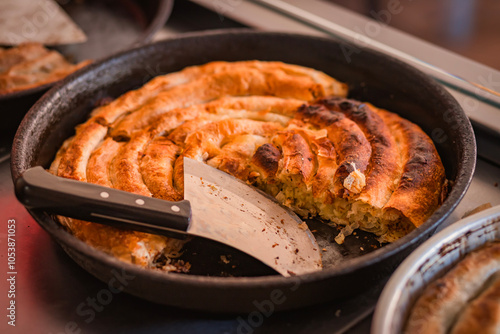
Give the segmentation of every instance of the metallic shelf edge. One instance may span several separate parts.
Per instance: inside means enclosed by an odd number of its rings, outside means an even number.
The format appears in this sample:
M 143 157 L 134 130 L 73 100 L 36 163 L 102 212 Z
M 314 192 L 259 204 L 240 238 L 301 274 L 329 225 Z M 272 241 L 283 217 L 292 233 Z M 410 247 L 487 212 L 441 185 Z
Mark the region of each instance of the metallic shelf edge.
M 443 84 L 452 95 L 459 101 L 469 117 L 474 121 L 490 129 L 500 136 L 500 89 L 497 84 L 500 80 L 500 72 L 481 64 L 429 43 L 381 23 L 327 2 L 316 0 L 311 1 L 283 0 L 262 0 L 240 1 L 231 3 L 215 2 L 208 0 L 192 0 L 198 4 L 215 11 L 222 17 L 226 16 L 255 28 L 269 30 L 296 32 L 337 37 L 360 46 L 370 48 L 392 56 L 410 64 L 430 75 Z M 376 24 L 380 32 L 377 36 L 368 37 L 360 33 L 361 28 Z

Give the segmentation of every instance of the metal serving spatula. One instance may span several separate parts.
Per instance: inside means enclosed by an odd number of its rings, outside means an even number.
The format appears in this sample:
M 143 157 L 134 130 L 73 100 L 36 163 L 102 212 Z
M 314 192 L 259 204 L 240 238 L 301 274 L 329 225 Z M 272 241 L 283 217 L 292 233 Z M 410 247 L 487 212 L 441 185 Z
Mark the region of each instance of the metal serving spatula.
M 41 167 L 35 167 L 27 170 L 15 183 L 16 197 L 29 209 L 42 209 L 50 213 L 146 232 L 172 236 L 181 234 L 199 236 L 220 242 L 249 254 L 285 276 L 298 275 L 321 269 L 321 256 L 315 239 L 305 224 L 291 211 L 282 207 L 266 194 L 227 174 L 200 162 L 184 158 L 184 200 L 179 202 L 170 202 L 83 182 L 75 181 L 52 175 Z

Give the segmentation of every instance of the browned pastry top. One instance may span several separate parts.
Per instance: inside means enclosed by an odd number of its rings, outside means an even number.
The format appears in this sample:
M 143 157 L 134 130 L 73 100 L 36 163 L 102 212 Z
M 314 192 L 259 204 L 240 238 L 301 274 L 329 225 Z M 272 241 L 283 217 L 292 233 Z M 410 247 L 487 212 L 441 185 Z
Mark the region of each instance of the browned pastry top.
M 39 86 L 59 80 L 89 63 L 89 61 L 85 61 L 75 65 L 68 62 L 60 53 L 46 49 L 43 45 L 39 43 L 30 42 L 21 44 L 19 46 L 7 49 L 0 49 L 0 95 L 28 89 Z
M 53 174 L 168 200 L 180 200 L 183 196 L 183 157 L 189 157 L 220 169 L 264 190 L 303 216 L 318 216 L 345 227 L 337 239 L 338 243 L 356 227 L 378 234 L 383 242 L 395 240 L 425 221 L 439 205 L 446 180 L 443 165 L 432 142 L 418 126 L 392 113 L 377 108 L 370 104 L 346 99 L 347 86 L 321 72 L 309 68 L 277 62 L 244 61 L 240 62 L 216 62 L 190 67 L 178 72 L 156 77 L 141 88 L 127 93 L 108 104 L 95 109 L 87 122 L 77 127 L 75 136 L 67 140 L 59 151 L 51 168 Z M 64 218 L 64 223 L 80 238 L 119 257 L 150 266 L 157 254 L 157 249 L 168 249 L 167 238 L 99 226 Z

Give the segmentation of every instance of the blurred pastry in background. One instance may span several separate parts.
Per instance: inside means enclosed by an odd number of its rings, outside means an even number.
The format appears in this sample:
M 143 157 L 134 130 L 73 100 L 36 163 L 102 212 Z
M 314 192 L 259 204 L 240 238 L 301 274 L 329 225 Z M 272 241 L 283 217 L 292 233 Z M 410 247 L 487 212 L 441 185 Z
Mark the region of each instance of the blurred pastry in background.
M 27 42 L 11 48 L 4 49 L 0 48 L 0 95 L 28 89 L 57 81 L 63 78 L 77 70 L 89 64 L 91 60 L 83 61 L 77 64 L 72 64 L 63 56 L 59 52 L 45 48 L 42 44 L 34 42 Z

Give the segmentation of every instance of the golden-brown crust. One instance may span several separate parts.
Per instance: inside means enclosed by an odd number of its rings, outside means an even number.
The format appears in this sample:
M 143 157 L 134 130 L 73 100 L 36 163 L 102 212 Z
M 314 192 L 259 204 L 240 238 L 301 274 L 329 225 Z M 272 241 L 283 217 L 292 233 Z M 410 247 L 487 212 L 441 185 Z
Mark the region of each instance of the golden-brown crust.
M 280 148 L 282 153 L 280 171 L 278 177 L 286 179 L 289 178 L 293 183 L 293 176 L 298 176 L 297 181 L 309 185 L 315 173 L 315 166 L 316 160 L 308 142 L 298 130 L 281 131 L 273 137 L 273 143 Z
M 468 303 L 472 299 L 480 292 L 491 277 L 500 270 L 500 243 L 496 242 L 487 245 L 480 249 L 469 254 L 453 268 L 441 278 L 428 285 L 414 305 L 412 309 L 404 332 L 409 334 L 418 333 L 429 333 L 435 334 L 444 333 L 448 333 L 451 328 L 463 309 Z
M 123 143 L 114 141 L 112 138 L 106 138 L 93 152 L 89 158 L 86 170 L 87 182 L 96 184 L 108 187 L 112 187 L 112 183 L 109 168 L 111 162 L 123 144 Z
M 240 96 L 249 95 L 264 95 L 309 100 L 333 94 L 345 95 L 346 91 L 345 85 L 323 75 L 318 79 L 320 72 L 314 71 L 311 76 L 304 75 L 308 70 L 299 71 L 297 67 L 277 62 L 243 62 L 227 63 L 220 62 L 206 66 L 209 70 L 203 70 L 203 65 L 199 71 L 201 76 L 184 84 L 175 86 L 159 93 L 154 99 L 138 108 L 116 122 L 112 126 L 112 136 L 128 138 L 134 130 L 147 126 L 156 117 L 170 110 L 208 102 L 226 95 Z M 219 70 L 214 70 L 215 69 L 219 63 Z
M 203 162 L 259 187 L 304 216 L 317 215 L 340 225 L 349 225 L 351 230 L 358 227 L 385 237 L 392 223 L 399 232 L 394 239 L 408 232 L 403 222 L 417 214 L 428 215 L 433 210 L 419 208 L 420 202 L 410 205 L 414 210 L 398 203 L 415 192 L 396 194 L 402 175 L 409 175 L 419 148 L 415 148 L 403 121 L 397 116 L 368 104 L 345 99 L 346 86 L 318 71 L 278 62 L 245 61 L 232 63 L 217 62 L 187 68 L 182 71 L 155 78 L 141 88 L 127 93 L 115 100 L 94 110 L 89 120 L 77 128 L 75 136 L 64 144 L 51 167 L 59 175 L 84 181 L 93 182 L 123 190 L 169 200 L 180 200 L 183 194 L 183 156 Z M 113 245 L 106 243 L 101 247 L 114 254 Z M 435 158 L 425 171 L 430 172 L 439 161 Z M 74 223 L 80 228 L 91 231 L 91 225 Z M 147 243 L 150 236 L 143 234 L 141 244 Z M 425 189 L 418 196 L 435 194 Z M 386 217 L 386 206 L 389 201 L 391 214 Z M 105 230 L 113 235 L 121 230 Z M 427 215 L 411 221 L 426 220 Z M 88 234 L 81 238 L 93 239 Z M 165 248 L 170 239 L 164 239 Z M 341 95 L 337 99 L 329 95 Z
M 371 154 L 369 164 L 366 173 L 366 185 L 359 196 L 358 199 L 378 208 L 382 208 L 390 198 L 401 175 L 402 170 L 398 163 L 399 153 L 395 141 L 388 127 L 376 111 L 376 108 L 369 104 L 341 98 L 329 98 L 318 101 L 332 110 L 341 112 L 358 125 L 365 135 L 371 147 Z
M 178 201 L 183 199 L 182 193 L 176 191 L 173 185 L 173 169 L 174 163 L 181 149 L 171 141 L 164 137 L 158 137 L 149 142 L 140 163 L 140 173 L 148 190 L 151 192 L 153 197 L 159 198 L 171 201 Z
M 221 154 L 221 146 L 226 137 L 249 134 L 268 137 L 272 134 L 282 129 L 282 127 L 279 123 L 237 119 L 222 119 L 224 120 L 208 123 L 200 129 L 189 134 L 186 139 L 184 151 L 180 155 L 175 164 L 174 172 L 174 176 L 176 188 L 183 192 L 184 187 L 183 182 L 184 179 L 183 158 L 187 157 L 198 161 L 205 162 Z M 251 156 L 246 159 L 249 160 Z
M 110 171 L 111 181 L 114 188 L 150 197 L 153 196 L 144 181 L 140 171 L 140 160 L 146 147 L 153 137 L 151 133 L 147 132 L 139 132 L 130 141 L 123 145 L 111 162 L 110 167 Z
M 438 153 L 430 138 L 415 124 L 408 121 L 396 115 L 385 112 L 383 116 L 391 119 L 389 124 L 393 129 L 397 127 L 402 134 L 404 143 L 400 144 L 404 153 L 403 172 L 398 186 L 385 206 L 386 209 L 394 209 L 399 211 L 413 223 L 417 227 L 422 225 L 441 203 L 443 189 L 446 185 L 446 178 L 445 171 Z
M 279 149 L 274 145 L 270 143 L 266 143 L 257 148 L 257 149 L 251 160 L 251 164 L 253 168 L 257 173 L 265 179 L 271 179 L 275 177 L 277 173 L 281 157 L 281 153 Z
M 243 180 L 247 180 L 249 176 L 250 171 L 247 164 L 258 148 L 267 142 L 267 137 L 250 133 L 244 133 L 226 137 L 224 141 L 221 144 L 221 148 L 218 155 L 211 159 L 207 160 L 207 164 Z
M 345 179 L 355 168 L 364 173 L 368 166 L 371 155 L 371 147 L 368 140 L 363 132 L 355 122 L 349 119 L 342 113 L 333 109 L 329 109 L 322 104 L 315 104 L 311 105 L 305 105 L 297 111 L 297 118 L 304 122 L 310 123 L 318 128 L 326 128 L 328 132 L 328 137 L 333 144 L 337 155 L 337 168 L 334 177 L 334 186 L 333 193 L 338 197 L 350 197 L 348 190 L 343 185 Z
M 86 169 L 89 158 L 92 152 L 100 143 L 104 138 L 107 132 L 107 128 L 96 122 L 89 122 L 78 126 L 76 135 L 73 138 L 67 145 L 65 152 L 61 157 L 58 166 L 58 175 L 64 177 L 81 181 L 86 181 Z
M 76 237 L 92 246 L 104 251 L 124 261 L 132 263 L 149 268 L 154 267 L 154 262 L 155 257 L 166 249 L 170 249 L 179 250 L 185 241 L 167 238 L 162 236 L 120 229 L 105 225 L 92 223 L 84 221 L 63 217 L 59 217 L 60 221 L 71 230 Z
M 322 137 L 312 141 L 311 146 L 317 161 L 317 171 L 312 186 L 312 191 L 313 197 L 318 199 L 324 203 L 331 204 L 335 197 L 333 192 L 336 172 L 338 167 L 337 160 L 337 155 L 333 143 L 326 137 Z
M 63 217 L 59 217 L 60 221 L 71 230 L 76 237 L 97 248 L 105 251 L 120 259 L 146 267 L 152 267 L 154 258 L 166 249 L 180 250 L 184 242 L 156 235 L 120 229 L 109 226 Z M 85 177 L 86 181 L 104 186 L 112 187 L 112 174 L 109 169 L 113 159 L 125 143 L 115 142 L 112 138 L 107 138 L 96 148 L 90 156 L 86 167 L 87 173 Z M 86 127 L 80 127 L 79 130 L 89 135 L 88 137 L 81 135 L 76 140 L 72 137 L 67 141 L 58 155 L 64 156 L 64 162 L 67 167 L 62 167 L 59 175 L 70 175 L 82 181 L 81 168 L 75 167 L 83 164 L 81 160 L 75 155 L 89 151 L 88 146 L 82 145 L 82 140 L 93 138 L 89 142 L 95 142 L 95 134 L 103 130 L 95 123 L 89 123 L 94 125 Z M 55 160 L 50 168 L 52 172 L 59 170 L 61 157 Z M 66 151 L 72 146 L 71 152 Z

